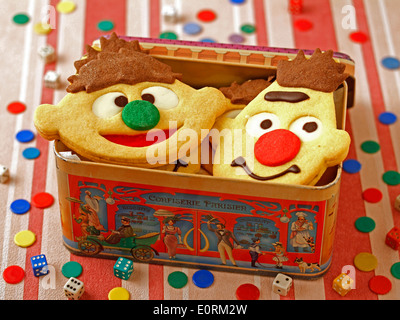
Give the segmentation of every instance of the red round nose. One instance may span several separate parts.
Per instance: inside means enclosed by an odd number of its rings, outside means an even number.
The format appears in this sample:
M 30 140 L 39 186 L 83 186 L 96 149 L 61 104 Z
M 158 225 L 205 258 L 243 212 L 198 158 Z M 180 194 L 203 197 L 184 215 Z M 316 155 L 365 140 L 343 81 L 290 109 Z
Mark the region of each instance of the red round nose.
M 257 141 L 254 148 L 255 158 L 256 156 L 257 161 L 266 166 L 278 166 L 286 163 L 290 161 L 295 158 L 298 153 L 300 149 L 301 144 L 301 140 L 295 134 L 288 130 L 282 129 L 278 129 L 266 133 L 261 136 Z

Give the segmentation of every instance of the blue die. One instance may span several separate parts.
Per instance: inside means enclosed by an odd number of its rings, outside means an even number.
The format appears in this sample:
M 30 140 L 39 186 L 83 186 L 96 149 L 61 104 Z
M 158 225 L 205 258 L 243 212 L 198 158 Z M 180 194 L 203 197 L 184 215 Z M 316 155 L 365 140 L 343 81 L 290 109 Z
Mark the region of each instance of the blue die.
M 33 256 L 30 258 L 35 278 L 36 277 L 37 277 L 48 274 L 49 272 L 49 270 L 46 258 L 47 257 L 43 254 L 39 254 L 41 255 Z
M 124 280 L 128 280 L 131 275 L 133 271 L 133 261 L 122 257 L 119 257 L 116 262 L 114 266 L 114 274 L 115 276 Z

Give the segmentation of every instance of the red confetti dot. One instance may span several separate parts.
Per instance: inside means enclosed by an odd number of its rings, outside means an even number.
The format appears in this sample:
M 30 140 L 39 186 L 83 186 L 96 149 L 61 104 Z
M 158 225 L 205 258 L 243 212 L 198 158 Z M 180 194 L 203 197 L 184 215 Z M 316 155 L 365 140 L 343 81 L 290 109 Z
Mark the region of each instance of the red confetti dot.
M 363 191 L 362 196 L 364 200 L 371 203 L 375 203 L 379 202 L 382 198 L 382 195 L 381 191 L 375 188 L 370 188 Z
M 306 31 L 310 30 L 313 26 L 313 23 L 311 21 L 304 19 L 300 19 L 296 21 L 295 21 L 294 25 L 298 30 L 302 31 Z
M 32 198 L 32 203 L 35 207 L 40 208 L 45 208 L 49 207 L 53 204 L 54 200 L 53 196 L 51 194 L 44 192 L 43 192 L 35 194 Z
M 210 22 L 214 20 L 215 20 L 216 16 L 215 12 L 214 12 L 210 10 L 203 10 L 199 12 L 198 11 L 197 18 L 201 21 L 206 22 Z
M 16 265 L 14 265 L 7 267 L 3 272 L 3 278 L 7 283 L 12 284 L 16 284 L 22 281 L 25 275 L 25 274 L 24 270 L 20 267 Z
M 24 112 L 26 109 L 26 105 L 20 102 L 12 102 L 7 106 L 7 110 L 11 113 L 16 114 Z
M 369 282 L 369 286 L 370 290 L 377 294 L 381 294 L 382 295 L 387 293 L 391 290 L 392 286 L 392 284 L 390 280 L 384 276 L 381 276 L 379 275 L 372 278 L 371 278 Z
M 236 298 L 239 300 L 258 300 L 260 296 L 260 291 L 257 286 L 254 285 L 249 283 L 247 283 L 239 286 L 236 291 Z
M 368 40 L 368 36 L 364 33 L 359 31 L 355 32 L 354 32 L 349 35 L 350 39 L 354 42 L 360 43 L 364 43 Z

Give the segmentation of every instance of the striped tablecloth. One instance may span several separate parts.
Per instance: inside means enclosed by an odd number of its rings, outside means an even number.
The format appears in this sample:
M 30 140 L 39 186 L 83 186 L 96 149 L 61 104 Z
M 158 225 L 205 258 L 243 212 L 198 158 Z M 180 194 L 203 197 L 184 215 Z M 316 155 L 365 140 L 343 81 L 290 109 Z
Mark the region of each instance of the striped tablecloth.
M 0 47 L 2 51 L 0 62 L 2 81 L 0 86 L 1 118 L 0 163 L 10 169 L 11 178 L 8 184 L 0 184 L 0 271 L 11 265 L 19 265 L 26 270 L 25 280 L 15 286 L 0 280 L 0 300 L 66 299 L 62 289 L 67 279 L 61 274 L 61 266 L 68 261 L 78 261 L 83 267 L 83 273 L 79 278 L 85 283 L 86 291 L 82 299 L 105 299 L 112 288 L 122 286 L 130 292 L 132 299 L 212 299 L 235 299 L 235 290 L 241 283 L 252 283 L 259 286 L 263 300 L 288 299 L 400 299 L 400 281 L 391 275 L 390 267 L 399 260 L 399 253 L 385 245 L 385 234 L 395 225 L 400 226 L 400 213 L 393 208 L 395 198 L 400 192 L 400 186 L 389 186 L 382 181 L 382 173 L 391 170 L 398 171 L 400 164 L 400 124 L 384 125 L 377 120 L 379 114 L 387 110 L 400 116 L 400 70 L 385 70 L 380 61 L 387 56 L 400 56 L 400 26 L 398 0 L 303 0 L 303 14 L 291 15 L 287 9 L 287 2 L 282 0 L 246 0 L 242 5 L 234 5 L 228 0 L 75 0 L 76 10 L 69 14 L 62 14 L 54 10 L 59 0 L 2 0 L 0 13 L 1 29 Z M 179 290 L 171 288 L 167 281 L 168 274 L 179 269 L 190 277 L 197 270 L 142 264 L 135 264 L 135 276 L 128 281 L 123 281 L 113 276 L 113 260 L 102 260 L 71 255 L 62 245 L 59 211 L 57 203 L 45 210 L 33 207 L 27 214 L 18 215 L 11 213 L 10 204 L 16 199 L 29 199 L 38 192 L 46 191 L 57 197 L 57 185 L 52 144 L 37 136 L 33 142 L 22 144 L 15 139 L 15 134 L 22 129 L 35 130 L 32 121 L 34 108 L 43 103 L 57 103 L 65 95 L 66 79 L 75 72 L 73 62 L 84 52 L 84 45 L 105 34 L 97 29 L 97 22 L 110 19 L 115 25 L 113 31 L 121 35 L 157 38 L 161 32 L 172 31 L 182 40 L 198 40 L 212 37 L 216 42 L 227 43 L 231 34 L 240 32 L 242 24 L 256 25 L 256 33 L 246 35 L 244 44 L 277 47 L 332 50 L 346 53 L 356 61 L 356 105 L 348 111 L 346 127 L 352 138 L 349 158 L 358 160 L 362 165 L 361 172 L 354 174 L 343 173 L 332 267 L 324 276 L 312 281 L 294 279 L 293 288 L 285 298 L 271 292 L 272 278 L 219 272 L 214 272 L 215 282 L 209 289 L 200 289 L 191 283 Z M 353 259 L 359 252 L 370 252 L 378 258 L 378 267 L 372 272 L 356 271 L 356 288 L 343 298 L 331 289 L 332 282 L 345 265 L 353 265 Z M 200 22 L 203 28 L 200 34 L 188 35 L 183 32 L 183 23 L 166 24 L 161 15 L 161 8 L 167 4 L 174 4 L 185 21 L 196 21 L 196 15 L 202 9 L 213 9 L 218 17 L 211 23 Z M 41 253 L 45 253 L 54 274 L 54 280 L 46 283 L 32 274 L 29 257 Z M 368 288 L 368 282 L 374 275 L 385 275 L 392 283 L 392 289 L 387 295 L 377 295 Z M 14 234 L 27 228 L 37 234 L 37 242 L 27 249 L 16 246 L 13 241 Z M 57 70 L 64 82 L 61 91 L 43 87 L 43 74 L 49 70 Z M 46 18 L 46 14 L 54 14 L 56 28 L 47 36 L 34 33 L 34 24 Z M 55 47 L 58 55 L 58 61 L 46 66 L 38 56 L 37 49 L 47 43 Z M 371 233 L 361 233 L 354 228 L 355 219 L 364 216 L 372 217 L 377 226 Z M 374 204 L 363 201 L 362 192 L 368 188 L 378 188 L 383 194 L 382 200 Z M 6 107 L 12 100 L 26 103 L 27 111 L 17 115 L 7 112 Z M 362 152 L 360 145 L 368 139 L 379 143 L 380 151 L 374 154 Z M 41 155 L 35 160 L 26 160 L 21 154 L 28 145 L 40 149 Z M 353 42 L 348 35 L 355 31 L 363 31 L 369 40 L 362 44 Z M 294 22 L 300 19 L 310 20 L 313 26 L 310 31 L 301 31 L 294 27 Z M 24 25 L 13 24 L 12 17 L 21 12 L 30 16 L 30 22 Z M 350 12 L 354 12 L 355 30 L 346 28 L 345 17 Z

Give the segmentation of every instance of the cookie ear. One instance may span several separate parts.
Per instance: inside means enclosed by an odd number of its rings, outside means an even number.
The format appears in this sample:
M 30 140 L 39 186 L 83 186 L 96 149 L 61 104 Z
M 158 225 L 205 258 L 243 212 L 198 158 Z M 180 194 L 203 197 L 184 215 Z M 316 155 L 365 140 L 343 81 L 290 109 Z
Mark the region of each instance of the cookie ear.
M 326 160 L 325 160 L 328 167 L 334 166 L 339 164 L 344 161 L 347 156 L 349 148 L 350 142 L 350 136 L 346 131 L 342 130 L 335 130 L 332 141 L 329 145 L 326 155 L 327 155 Z
M 47 140 L 52 140 L 60 138 L 58 132 L 59 130 L 59 107 L 54 105 L 47 104 L 43 104 L 36 108 L 34 115 L 34 124 L 40 135 Z
M 197 91 L 199 98 L 200 101 L 197 103 L 201 103 L 207 110 L 211 111 L 210 108 L 212 108 L 216 116 L 217 117 L 223 114 L 227 109 L 228 105 L 225 97 L 220 90 L 217 89 L 212 87 L 205 87 L 198 90 Z

